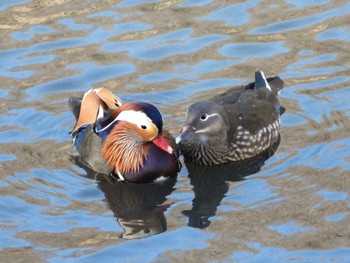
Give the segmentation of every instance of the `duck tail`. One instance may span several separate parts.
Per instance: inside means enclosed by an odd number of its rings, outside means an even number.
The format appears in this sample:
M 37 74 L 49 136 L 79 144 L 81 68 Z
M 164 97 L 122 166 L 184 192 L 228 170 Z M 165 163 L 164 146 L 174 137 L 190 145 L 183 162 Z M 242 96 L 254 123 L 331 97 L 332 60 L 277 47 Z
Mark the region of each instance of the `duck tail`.
M 263 72 L 261 71 L 256 71 L 255 74 L 255 87 L 254 87 L 255 89 L 266 88 L 270 90 L 271 92 L 272 90 Z
M 273 94 L 277 96 L 279 93 L 284 87 L 284 82 L 279 76 L 275 76 L 266 78 L 264 73 L 261 71 L 256 71 L 255 74 L 255 79 L 254 88 L 257 89 L 264 88 L 268 88 Z

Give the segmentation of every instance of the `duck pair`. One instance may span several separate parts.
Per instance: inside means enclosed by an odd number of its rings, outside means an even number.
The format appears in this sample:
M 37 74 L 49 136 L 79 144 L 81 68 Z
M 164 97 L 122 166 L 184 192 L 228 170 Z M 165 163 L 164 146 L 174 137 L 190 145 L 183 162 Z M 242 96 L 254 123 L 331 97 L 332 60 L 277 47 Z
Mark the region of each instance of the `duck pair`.
M 82 98 L 70 97 L 69 104 L 71 109 L 76 118 L 76 123 L 71 133 L 74 144 L 84 165 L 98 173 L 109 174 L 113 173 L 121 179 L 135 183 L 149 183 L 161 178 L 176 176 L 181 167 L 178 157 L 180 148 L 186 161 L 199 165 L 212 166 L 246 159 L 254 156 L 265 150 L 277 140 L 279 135 L 280 117 L 283 109 L 280 105 L 277 98 L 278 93 L 283 87 L 284 83 L 278 76 L 265 79 L 264 72 L 258 71 L 255 74 L 255 82 L 233 88 L 207 101 L 203 101 L 192 104 L 187 110 L 185 124 L 180 135 L 175 140 L 168 131 L 163 130 L 163 120 L 161 114 L 157 108 L 151 104 L 143 102 L 137 102 L 123 104 L 122 100 L 106 89 L 92 89 L 86 92 Z

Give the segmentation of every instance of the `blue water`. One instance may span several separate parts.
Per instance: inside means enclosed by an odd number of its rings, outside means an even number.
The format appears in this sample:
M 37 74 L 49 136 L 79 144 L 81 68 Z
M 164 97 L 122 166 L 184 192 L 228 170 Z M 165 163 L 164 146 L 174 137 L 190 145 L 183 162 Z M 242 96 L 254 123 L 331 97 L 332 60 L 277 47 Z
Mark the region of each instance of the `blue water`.
M 271 2 L 258 0 L 238 1 L 160 1 L 150 0 L 128 1 L 17 1 L 0 2 L 0 102 L 0 262 L 289 262 L 350 262 L 350 111 L 349 26 L 350 4 L 345 0 L 301 1 L 288 0 Z M 155 104 L 162 112 L 166 128 L 176 136 L 182 127 L 186 110 L 191 103 L 209 98 L 233 86 L 251 82 L 257 69 L 263 70 L 267 76 L 279 75 L 286 82 L 279 101 L 287 109 L 282 118 L 281 139 L 269 156 L 260 156 L 250 161 L 212 169 L 184 165 L 176 180 L 161 184 L 140 186 L 112 182 L 106 177 L 92 175 L 80 167 L 68 133 L 74 125 L 73 116 L 67 106 L 68 97 L 79 95 L 90 88 L 106 87 L 126 101 L 147 101 Z

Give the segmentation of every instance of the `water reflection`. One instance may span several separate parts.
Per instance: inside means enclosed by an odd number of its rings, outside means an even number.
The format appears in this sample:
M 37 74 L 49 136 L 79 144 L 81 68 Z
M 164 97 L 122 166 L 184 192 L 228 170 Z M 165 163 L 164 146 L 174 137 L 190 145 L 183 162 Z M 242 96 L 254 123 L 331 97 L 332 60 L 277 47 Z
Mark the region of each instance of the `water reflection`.
M 188 223 L 189 226 L 197 228 L 205 228 L 209 226 L 211 222 L 210 222 L 209 218 L 215 215 L 217 209 L 225 195 L 229 189 L 229 182 L 233 182 L 243 180 L 247 176 L 251 175 L 260 171 L 266 160 L 270 158 L 276 151 L 280 143 L 281 138 L 279 137 L 275 143 L 263 152 L 256 156 L 247 160 L 239 161 L 224 165 L 208 167 L 196 165 L 190 163 L 186 163 L 187 171 L 188 169 L 190 181 L 194 191 L 195 197 L 192 201 L 192 206 L 191 210 L 182 211 L 184 215 L 185 215 L 189 218 Z
M 5 262 L 25 261 L 34 262 L 98 262 L 114 259 L 125 262 L 178 262 L 199 261 L 222 262 L 283 262 L 292 260 L 313 262 L 326 261 L 349 262 L 350 184 L 350 117 L 349 25 L 350 3 L 345 0 L 284 0 L 272 1 L 250 0 L 245 1 L 193 0 L 111 0 L 107 1 L 39 0 L 2 0 L 0 4 L 0 95 L 1 99 L 0 116 L 0 239 L 1 259 Z M 145 100 L 159 106 L 167 126 L 174 134 L 178 132 L 188 105 L 199 100 L 204 100 L 251 79 L 251 73 L 260 68 L 268 75 L 280 75 L 287 84 L 281 95 L 281 103 L 289 109 L 283 117 L 281 133 L 282 139 L 277 151 L 256 175 L 244 177 L 261 169 L 260 163 L 250 172 L 234 168 L 221 175 L 188 165 L 190 179 L 185 166 L 179 174 L 174 191 L 156 188 L 156 192 L 169 191 L 155 200 L 131 205 L 140 218 L 151 215 L 158 231 L 167 230 L 158 235 L 132 240 L 116 237 L 124 231 L 116 222 L 111 210 L 120 218 L 131 219 L 116 209 L 109 209 L 104 201 L 118 200 L 118 191 L 134 196 L 131 200 L 141 200 L 151 189 L 129 189 L 124 184 L 102 182 L 91 180 L 68 159 L 69 153 L 76 154 L 67 131 L 72 127 L 72 117 L 66 106 L 67 98 L 90 88 L 107 87 L 127 101 Z
M 169 208 L 171 204 L 163 204 L 166 200 L 166 196 L 170 194 L 173 191 L 176 180 L 175 178 L 168 178 L 170 179 L 163 182 L 153 183 L 144 185 L 127 183 L 115 180 L 106 180 L 98 182 L 98 187 L 103 191 L 110 208 L 113 212 L 119 224 L 124 230 L 122 237 L 126 239 L 134 239 L 147 237 L 166 231 L 167 227 L 166 218 L 164 214 L 167 208 Z
M 161 233 L 167 230 L 167 225 L 166 218 L 164 214 L 171 204 L 164 204 L 167 199 L 166 197 L 174 190 L 174 186 L 176 182 L 177 178 L 168 178 L 167 180 L 146 184 L 135 184 L 117 180 L 117 179 L 112 176 L 97 173 L 84 167 L 77 157 L 71 160 L 81 167 L 87 172 L 87 176 L 92 179 L 97 180 L 99 189 L 104 193 L 106 201 L 124 232 L 121 237 L 125 239 L 136 239 L 149 237 L 153 235 Z
M 206 35 L 199 37 L 190 37 L 193 33 L 193 29 L 182 29 L 176 31 L 147 38 L 145 38 L 141 45 L 139 40 L 127 41 L 109 42 L 101 47 L 102 50 L 108 52 L 128 52 L 129 56 L 133 58 L 148 60 L 157 60 L 178 54 L 188 54 L 227 39 L 227 36 L 216 34 Z
M 303 28 L 306 26 L 309 26 L 321 23 L 337 16 L 342 16 L 348 13 L 348 11 L 350 4 L 347 4 L 339 8 L 335 8 L 326 10 L 325 12 L 321 12 L 315 15 L 305 16 L 301 18 L 294 19 L 273 24 L 254 29 L 249 33 L 256 34 L 272 34 L 290 31 Z

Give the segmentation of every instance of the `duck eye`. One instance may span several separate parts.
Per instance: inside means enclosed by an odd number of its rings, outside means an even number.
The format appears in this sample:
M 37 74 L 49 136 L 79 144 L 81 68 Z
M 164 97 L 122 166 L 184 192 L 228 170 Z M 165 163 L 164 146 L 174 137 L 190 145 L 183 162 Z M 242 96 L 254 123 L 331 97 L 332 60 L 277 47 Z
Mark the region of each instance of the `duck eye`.
M 141 128 L 145 130 L 146 128 L 147 130 L 147 126 L 145 125 L 141 125 Z
M 200 118 L 202 121 L 206 120 L 208 116 L 206 113 L 205 113 L 201 115 Z

